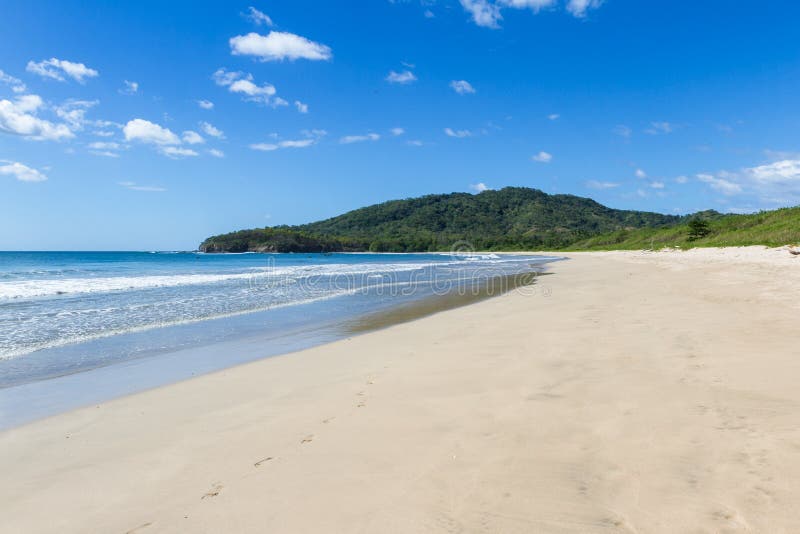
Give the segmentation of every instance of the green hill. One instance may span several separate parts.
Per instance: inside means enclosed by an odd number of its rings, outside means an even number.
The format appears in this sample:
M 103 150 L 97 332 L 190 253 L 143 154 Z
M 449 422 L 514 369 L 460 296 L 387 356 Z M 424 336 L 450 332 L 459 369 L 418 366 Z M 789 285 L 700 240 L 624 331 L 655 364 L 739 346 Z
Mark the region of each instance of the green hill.
M 800 207 L 795 207 L 744 215 L 728 215 L 721 217 L 715 212 L 706 212 L 693 215 L 676 225 L 664 228 L 623 229 L 577 241 L 566 248 L 570 250 L 613 250 L 658 249 L 666 247 L 690 248 L 695 247 L 743 246 L 754 245 L 777 246 L 800 243 Z M 690 239 L 688 221 L 694 218 L 708 219 L 708 236 L 696 239 Z
M 518 250 L 544 248 L 563 248 L 598 235 L 644 228 L 663 228 L 681 223 L 684 218 L 656 213 L 610 209 L 590 199 L 569 195 L 550 195 L 538 190 L 526 188 L 505 188 L 497 191 L 485 191 L 479 194 L 454 193 L 391 201 L 355 210 L 333 218 L 300 226 L 283 226 L 246 230 L 210 237 L 200 245 L 200 250 L 211 252 L 267 251 L 286 252 L 370 251 L 387 252 L 438 251 L 451 249 L 457 242 L 466 242 L 478 250 Z

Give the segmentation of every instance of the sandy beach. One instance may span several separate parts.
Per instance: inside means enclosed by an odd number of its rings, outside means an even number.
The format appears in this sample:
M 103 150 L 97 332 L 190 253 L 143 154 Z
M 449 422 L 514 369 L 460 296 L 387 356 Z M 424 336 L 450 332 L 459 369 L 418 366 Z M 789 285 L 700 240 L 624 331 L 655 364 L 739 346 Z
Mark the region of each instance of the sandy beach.
M 569 260 L 553 264 L 531 291 L 517 292 L 294 354 L 270 358 L 32 423 L 0 434 L 1 532 L 138 532 L 799 532 L 796 504 L 800 501 L 800 354 L 797 331 L 800 261 L 785 250 L 754 248 L 649 253 L 635 252 L 569 254 Z

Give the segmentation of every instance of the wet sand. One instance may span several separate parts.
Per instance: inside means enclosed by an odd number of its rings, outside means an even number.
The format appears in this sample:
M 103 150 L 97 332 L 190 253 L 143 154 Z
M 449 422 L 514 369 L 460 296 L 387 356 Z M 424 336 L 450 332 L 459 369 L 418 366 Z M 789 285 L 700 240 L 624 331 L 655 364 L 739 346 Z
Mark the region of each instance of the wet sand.
M 6 483 L 0 487 L 3 532 L 794 532 L 800 530 L 795 504 L 800 501 L 800 368 L 797 327 L 800 261 L 786 252 L 751 248 L 676 253 L 582 253 L 550 266 L 553 275 L 537 279 L 534 291 L 519 291 L 294 354 L 263 360 L 47 419 L 0 434 L 0 464 Z

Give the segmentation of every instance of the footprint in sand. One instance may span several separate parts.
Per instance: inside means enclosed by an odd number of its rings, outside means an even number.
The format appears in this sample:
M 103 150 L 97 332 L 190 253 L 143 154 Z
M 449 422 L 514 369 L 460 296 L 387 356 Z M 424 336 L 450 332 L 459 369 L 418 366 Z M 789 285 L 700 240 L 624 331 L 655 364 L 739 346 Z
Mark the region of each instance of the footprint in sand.
M 152 525 L 152 522 L 148 522 L 139 526 L 127 531 L 126 534 L 133 534 L 143 529 Z
M 208 497 L 215 497 L 220 494 L 222 487 L 223 489 L 223 485 L 219 483 L 212 485 L 212 490 L 208 492 L 201 497 L 201 501 L 202 500 Z
M 303 444 L 308 443 L 312 441 L 314 437 L 314 435 L 308 435 L 307 437 L 303 438 L 300 442 L 300 444 Z
M 269 461 L 273 459 L 273 457 L 267 457 L 254 463 L 254 467 L 258 467 L 264 463 Z

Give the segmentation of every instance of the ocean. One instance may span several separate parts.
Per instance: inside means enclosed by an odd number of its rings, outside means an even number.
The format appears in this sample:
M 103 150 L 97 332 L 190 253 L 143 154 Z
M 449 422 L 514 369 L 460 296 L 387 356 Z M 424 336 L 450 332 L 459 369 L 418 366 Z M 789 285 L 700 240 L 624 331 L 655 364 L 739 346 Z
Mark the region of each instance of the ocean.
M 364 318 L 409 303 L 456 293 L 477 293 L 492 280 L 538 271 L 554 258 L 525 255 L 463 254 L 208 254 L 187 252 L 0 252 L 0 426 L 25 420 L 272 355 L 289 352 L 351 335 Z

